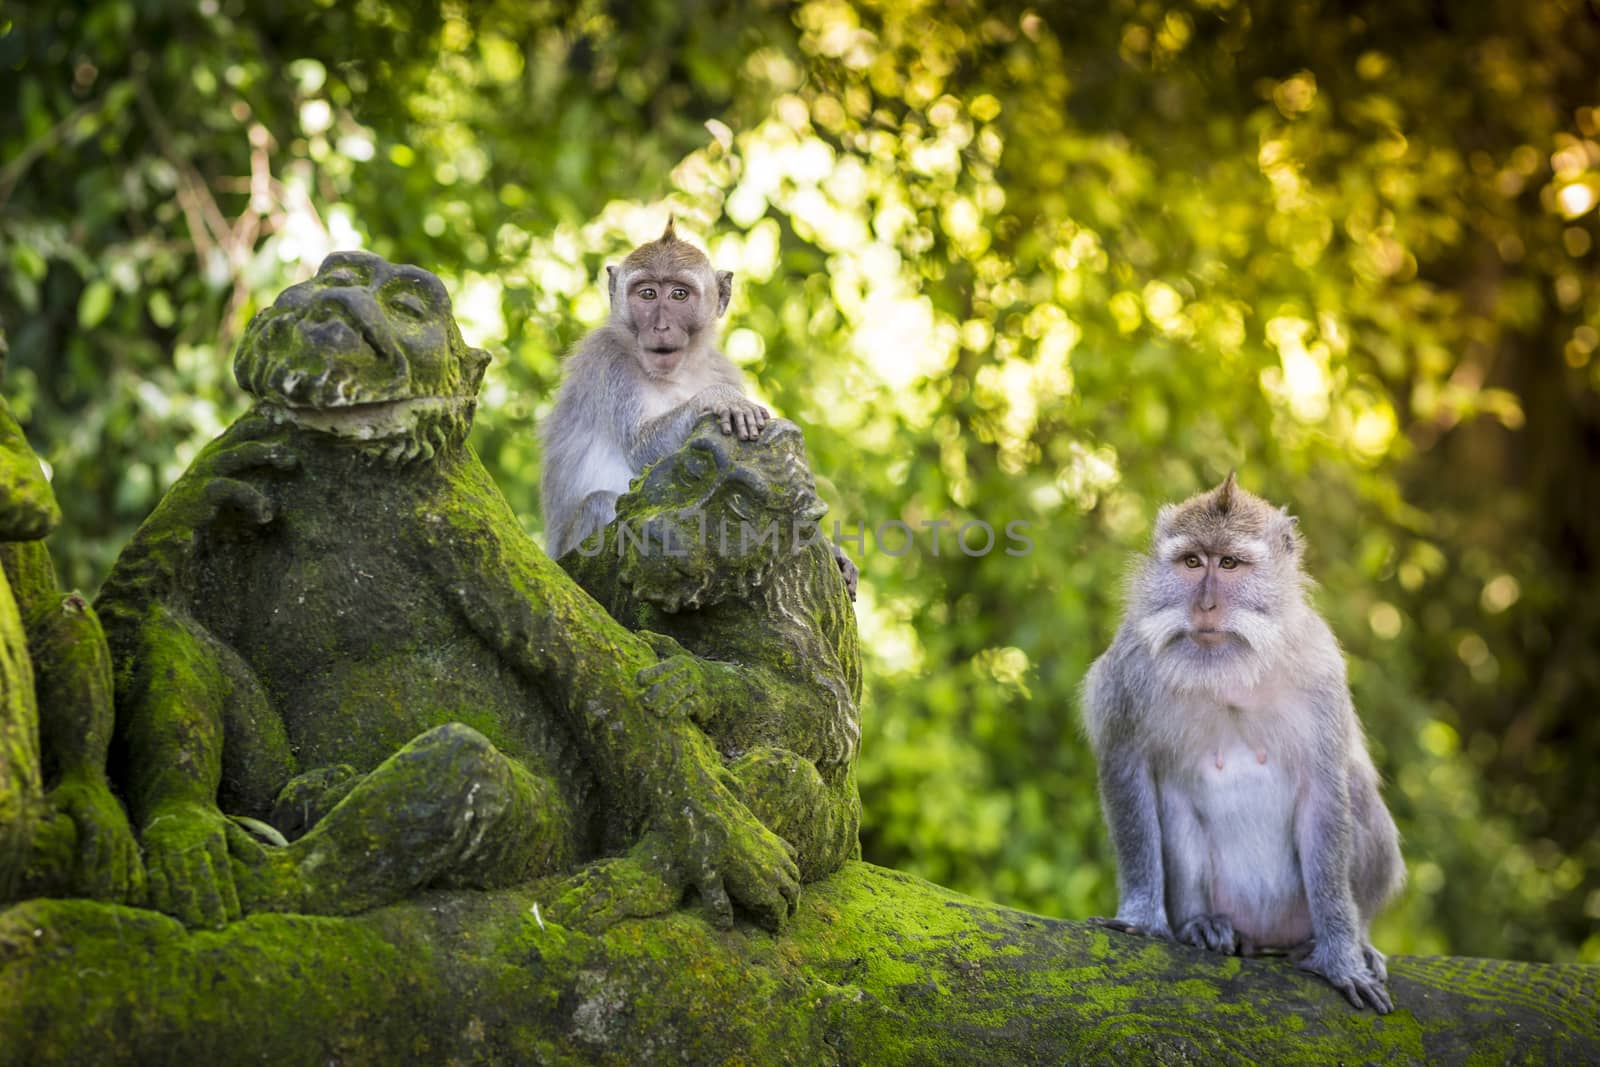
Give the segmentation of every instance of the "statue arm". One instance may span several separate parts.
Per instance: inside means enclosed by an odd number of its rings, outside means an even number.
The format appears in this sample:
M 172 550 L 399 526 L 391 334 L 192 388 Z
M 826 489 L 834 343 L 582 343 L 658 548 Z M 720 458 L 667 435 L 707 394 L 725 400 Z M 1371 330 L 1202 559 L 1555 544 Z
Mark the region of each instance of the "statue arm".
M 146 850 L 148 888 L 151 904 L 191 925 L 218 926 L 241 915 L 227 850 L 226 821 L 216 802 L 221 777 L 224 730 L 222 710 L 229 688 L 208 641 L 158 603 L 142 622 L 132 654 L 123 659 L 117 685 L 119 704 L 117 732 L 126 757 L 128 802 Z
M 774 928 L 787 919 L 798 896 L 799 874 L 786 845 L 754 817 L 720 781 L 721 761 L 706 737 L 692 723 L 660 717 L 645 708 L 635 681 L 639 671 L 657 662 L 648 644 L 616 621 L 525 536 L 481 465 L 469 451 L 454 471 L 459 507 L 450 515 L 423 515 L 431 550 L 427 555 L 471 627 L 500 655 L 546 690 L 576 736 L 614 814 L 633 832 L 646 823 L 666 838 L 684 883 L 697 885 L 717 921 L 731 922 L 730 895 Z

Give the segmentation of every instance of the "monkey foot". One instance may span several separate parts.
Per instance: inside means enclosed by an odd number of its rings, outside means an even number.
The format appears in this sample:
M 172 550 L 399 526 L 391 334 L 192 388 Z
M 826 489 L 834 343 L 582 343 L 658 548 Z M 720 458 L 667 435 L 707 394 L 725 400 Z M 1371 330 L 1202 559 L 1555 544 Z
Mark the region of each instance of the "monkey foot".
M 1387 974 L 1382 955 L 1369 945 L 1363 947 L 1362 952 L 1349 958 L 1343 958 L 1322 950 L 1312 938 L 1290 950 L 1289 958 L 1298 968 L 1321 976 L 1343 994 L 1355 1008 L 1370 1008 L 1383 1015 L 1393 1011 L 1393 1004 L 1385 985 Z
M 1092 917 L 1087 922 L 1107 929 L 1129 934 L 1167 940 L 1172 938 L 1171 932 L 1164 922 L 1135 922 L 1118 918 Z
M 1238 942 L 1230 918 L 1222 914 L 1197 916 L 1183 923 L 1177 931 L 1176 938 L 1179 942 L 1210 951 L 1232 954 L 1238 949 Z

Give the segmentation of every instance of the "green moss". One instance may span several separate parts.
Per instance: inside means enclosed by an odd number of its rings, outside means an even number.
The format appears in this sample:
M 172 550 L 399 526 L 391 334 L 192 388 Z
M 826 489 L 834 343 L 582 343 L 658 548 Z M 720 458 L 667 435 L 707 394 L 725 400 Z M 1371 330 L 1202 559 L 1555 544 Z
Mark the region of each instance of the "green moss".
M 418 1058 L 472 1062 L 744 1062 L 999 1063 L 1241 1059 L 1277 1063 L 1477 1061 L 1489 1050 L 1497 1062 L 1571 1062 L 1600 1052 L 1595 968 L 1534 967 L 1501 973 L 1497 1000 L 1420 985 L 1431 961 L 1393 960 L 1397 1014 L 1383 1018 L 1351 1009 L 1326 985 L 1278 960 L 1232 961 L 1194 950 L 1115 936 L 1096 957 L 1093 930 L 968 900 L 895 872 L 851 864 L 808 889 L 797 916 L 778 937 L 746 925 L 720 932 L 692 911 L 619 923 L 601 934 L 586 933 L 532 914 L 551 880 L 523 890 L 438 894 L 343 921 L 263 914 L 214 932 L 186 933 L 176 922 L 145 912 L 79 902 L 30 902 L 0 915 L 0 1060 L 34 1063 L 69 1062 L 82 1047 L 106 1048 L 108 1063 L 224 1057 L 241 1047 L 285 1063 L 335 1056 L 347 1064 Z M 1536 1005 L 1515 1003 L 1535 987 L 1557 991 Z M 1514 1027 L 1496 1010 L 1510 1004 Z

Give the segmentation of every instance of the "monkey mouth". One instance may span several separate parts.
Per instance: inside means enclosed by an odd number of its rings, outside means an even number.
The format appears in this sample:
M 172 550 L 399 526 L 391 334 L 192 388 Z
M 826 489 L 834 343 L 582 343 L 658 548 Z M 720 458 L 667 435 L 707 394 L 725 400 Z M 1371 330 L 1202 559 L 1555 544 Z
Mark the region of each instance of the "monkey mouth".
M 382 401 L 349 403 L 307 407 L 275 403 L 261 403 L 260 408 L 273 420 L 351 440 L 370 441 L 413 434 L 423 420 L 431 415 L 462 413 L 475 398 L 459 396 L 421 396 Z
M 1213 628 L 1191 630 L 1188 635 L 1191 641 L 1203 648 L 1212 649 L 1219 648 L 1230 642 L 1232 635 L 1226 631 Z

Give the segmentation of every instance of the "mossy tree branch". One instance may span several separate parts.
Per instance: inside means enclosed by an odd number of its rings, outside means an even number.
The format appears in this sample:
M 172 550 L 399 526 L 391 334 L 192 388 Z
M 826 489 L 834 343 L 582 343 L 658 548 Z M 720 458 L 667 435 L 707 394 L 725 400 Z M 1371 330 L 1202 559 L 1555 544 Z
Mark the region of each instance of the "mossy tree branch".
M 490 893 L 440 893 L 347 920 L 258 914 L 218 932 L 192 932 L 156 913 L 81 901 L 35 900 L 0 913 L 0 1061 L 7 1064 L 237 1062 L 242 1055 L 265 1062 L 767 1063 L 976 1064 L 1181 1062 L 1362 1063 L 1574 1063 L 1600 1060 L 1600 968 L 1446 958 L 1391 959 L 1392 1016 L 1354 1011 L 1327 984 L 1280 961 L 1228 958 L 985 904 L 893 871 L 853 862 L 806 891 L 796 920 L 777 937 L 747 924 L 719 932 L 691 908 L 658 919 L 624 921 L 598 937 L 545 920 L 534 908 L 550 885 Z

